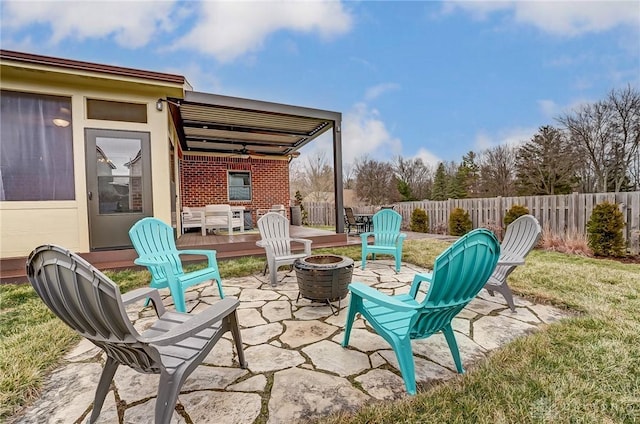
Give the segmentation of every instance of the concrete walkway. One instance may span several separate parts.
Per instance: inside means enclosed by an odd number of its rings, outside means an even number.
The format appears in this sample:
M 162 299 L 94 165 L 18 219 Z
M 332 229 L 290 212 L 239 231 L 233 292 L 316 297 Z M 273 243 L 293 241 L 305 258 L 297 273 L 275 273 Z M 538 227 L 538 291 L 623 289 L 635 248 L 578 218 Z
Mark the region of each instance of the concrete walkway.
M 238 312 L 248 369 L 240 369 L 229 337 L 218 343 L 205 362 L 184 383 L 172 423 L 292 423 L 322 417 L 337 411 L 352 411 L 372 401 L 397 399 L 407 396 L 393 351 L 383 339 L 368 329 L 361 317 L 356 321 L 348 349 L 341 348 L 348 297 L 342 301 L 340 315 L 333 316 L 328 305 L 301 299 L 296 303 L 298 293 L 295 272 L 280 271 L 281 284 L 274 289 L 262 275 L 223 280 L 226 295 L 238 297 L 241 302 Z M 484 291 L 452 322 L 465 366 L 471 367 L 491 350 L 565 316 L 561 310 L 516 298 L 517 313 L 510 312 L 501 296 L 491 297 Z M 84 340 L 64 358 L 63 365 L 46 379 L 42 396 L 9 423 L 64 423 L 81 422 L 88 417 L 104 357 L 94 345 Z M 143 375 L 120 366 L 101 413 L 100 423 L 147 423 L 153 420 L 158 377 L 154 375 Z M 417 379 L 420 384 L 456 378 L 455 368 L 444 337 L 439 334 L 413 343 Z M 352 281 L 361 281 L 389 294 L 407 293 L 415 273 L 427 270 L 405 264 L 397 275 L 390 260 L 368 261 L 367 270 L 362 272 L 357 261 Z M 210 283 L 192 288 L 187 294 L 188 308 L 196 312 L 218 301 L 217 290 Z M 137 328 L 143 329 L 152 320 L 153 310 L 137 303 L 128 310 Z M 171 306 L 171 299 L 166 291 L 165 303 Z

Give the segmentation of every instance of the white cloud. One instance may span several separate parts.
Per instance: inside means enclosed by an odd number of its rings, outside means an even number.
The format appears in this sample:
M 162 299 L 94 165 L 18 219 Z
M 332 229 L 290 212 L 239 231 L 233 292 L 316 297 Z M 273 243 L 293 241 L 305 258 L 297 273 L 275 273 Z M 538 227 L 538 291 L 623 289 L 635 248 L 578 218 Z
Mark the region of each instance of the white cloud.
M 382 83 L 384 84 L 379 84 L 368 89 L 365 94 L 365 100 L 368 101 L 374 100 L 386 92 L 391 91 L 398 90 L 400 87 L 400 85 L 395 83 Z
M 548 119 L 553 118 L 557 115 L 561 108 L 552 100 L 542 99 L 537 102 L 540 110 L 544 117 Z
M 366 155 L 379 160 L 389 160 L 395 155 L 400 154 L 402 145 L 400 140 L 392 136 L 387 129 L 377 110 L 371 108 L 365 103 L 357 103 L 350 111 L 345 114 L 342 127 L 343 153 L 346 162 L 352 163 L 356 158 Z
M 350 30 L 352 23 L 351 17 L 339 1 L 275 1 L 229 2 L 208 1 L 199 4 L 201 10 L 198 13 L 199 20 L 190 32 L 175 42 L 172 48 L 187 48 L 211 55 L 223 62 L 229 62 L 249 52 L 259 50 L 268 36 L 272 33 L 282 30 L 288 30 L 309 33 L 317 33 L 324 38 L 340 35 Z
M 496 12 L 507 12 L 516 23 L 530 24 L 545 32 L 556 35 L 573 36 L 591 32 L 602 32 L 620 25 L 629 25 L 637 28 L 640 23 L 640 4 L 636 1 L 512 1 L 496 2 L 474 1 L 450 1 L 444 5 L 443 12 L 450 13 L 457 9 L 461 9 L 471 14 L 474 18 L 483 19 Z
M 480 131 L 476 134 L 474 150 L 477 152 L 500 145 L 505 145 L 515 146 L 523 143 L 529 141 L 538 130 L 538 128 L 521 128 L 518 127 L 514 128 L 507 128 L 499 130 L 496 134 L 490 134 L 485 131 Z
M 372 108 L 365 103 L 361 102 L 355 104 L 352 109 L 344 114 L 342 125 L 342 155 L 344 164 L 353 164 L 356 159 L 367 156 L 376 160 L 389 161 L 395 156 L 401 154 L 402 144 L 400 140 L 389 133 L 384 122 L 381 118 L 378 111 Z M 331 133 L 326 133 L 304 147 L 302 152 L 305 156 L 314 154 L 318 152 L 324 152 L 332 158 L 333 150 Z
M 420 158 L 424 164 L 429 166 L 434 169 L 437 167 L 438 163 L 442 161 L 442 159 L 435 155 L 431 152 L 426 149 L 421 147 L 418 151 L 414 157 L 416 158 Z
M 171 15 L 176 2 L 170 1 L 157 2 L 135 1 L 67 1 L 63 2 L 51 1 L 4 1 L 2 7 L 2 20 L 3 32 L 11 33 L 34 24 L 44 24 L 50 26 L 51 34 L 49 40 L 52 45 L 68 39 L 84 40 L 90 38 L 98 38 L 113 37 L 114 41 L 123 47 L 134 48 L 146 45 L 158 32 L 171 30 L 173 23 Z

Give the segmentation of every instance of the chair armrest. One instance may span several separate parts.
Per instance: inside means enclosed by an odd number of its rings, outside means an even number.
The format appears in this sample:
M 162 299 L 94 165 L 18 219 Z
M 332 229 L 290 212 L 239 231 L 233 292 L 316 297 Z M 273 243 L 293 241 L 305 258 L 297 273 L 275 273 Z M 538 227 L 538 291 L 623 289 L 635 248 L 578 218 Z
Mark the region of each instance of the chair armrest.
M 216 266 L 216 258 L 217 252 L 216 250 L 194 249 L 187 249 L 183 250 L 177 250 L 178 255 L 197 255 L 206 256 L 208 260 L 208 265 L 211 267 Z
M 498 266 L 513 266 L 524 265 L 525 261 L 524 257 L 511 253 L 507 252 L 503 252 L 500 256 L 497 263 Z
M 403 242 L 407 236 L 407 234 L 405 233 L 400 233 L 398 236 L 397 241 L 396 239 L 396 244 L 398 244 L 402 245 L 403 243 Z
M 158 345 L 170 345 L 196 334 L 207 328 L 211 327 L 213 323 L 220 321 L 227 316 L 235 312 L 239 304 L 239 300 L 232 297 L 225 297 L 201 312 L 195 315 L 189 314 L 193 317 L 178 325 L 167 332 L 159 336 L 151 338 L 143 338 L 141 341 Z
M 126 293 L 121 296 L 124 305 L 126 305 L 140 300 L 149 298 L 153 302 L 154 308 L 158 317 L 164 314 L 166 310 L 157 289 L 149 287 L 143 287 Z
M 432 277 L 433 277 L 432 273 L 417 273 L 414 277 L 411 287 L 410 292 L 411 297 L 415 299 L 422 283 L 422 282 L 426 281 L 430 283 L 432 282 Z
M 312 240 L 307 239 L 295 238 L 291 238 L 290 241 L 304 244 L 304 250 L 305 254 L 310 255 L 311 253 L 311 248 Z
M 260 241 L 256 241 L 256 246 L 265 249 L 265 254 L 266 252 L 267 259 L 275 257 L 275 252 L 272 247 L 267 241 L 263 240 L 258 240 Z
M 362 283 L 355 282 L 348 285 L 348 287 L 352 294 L 352 296 L 356 295 L 362 298 L 370 301 L 380 306 L 383 306 L 394 310 L 407 312 L 415 310 L 420 306 L 410 305 L 386 295 L 367 285 Z

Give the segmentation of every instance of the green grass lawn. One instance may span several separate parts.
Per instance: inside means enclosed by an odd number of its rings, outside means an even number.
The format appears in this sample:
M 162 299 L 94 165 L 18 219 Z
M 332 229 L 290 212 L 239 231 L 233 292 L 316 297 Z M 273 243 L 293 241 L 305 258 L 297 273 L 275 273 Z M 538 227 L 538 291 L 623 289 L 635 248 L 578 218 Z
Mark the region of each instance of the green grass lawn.
M 322 423 L 420 423 L 424 422 L 535 423 L 573 423 L 582 422 L 605 423 L 640 423 L 640 265 L 534 250 L 529 256 L 526 265 L 518 268 L 510 277 L 510 285 L 518 294 L 575 311 L 575 316 L 552 325 L 532 335 L 516 340 L 491 354 L 488 359 L 470 368 L 466 374 L 448 382 L 425 388 L 416 396 L 402 401 L 372 403 L 355 414 L 323 418 Z M 47 310 L 28 284 L 0 285 L 0 422 L 37 395 L 44 377 L 79 338 Z M 427 267 L 449 243 L 432 240 L 412 240 L 405 243 L 403 261 Z M 255 258 L 244 258 L 220 262 L 221 274 L 224 278 L 247 275 L 263 270 L 264 260 Z M 123 271 L 107 273 L 120 285 L 123 292 L 148 283 L 149 276 L 146 271 Z M 360 247 L 314 250 L 314 252 L 331 252 L 359 259 Z

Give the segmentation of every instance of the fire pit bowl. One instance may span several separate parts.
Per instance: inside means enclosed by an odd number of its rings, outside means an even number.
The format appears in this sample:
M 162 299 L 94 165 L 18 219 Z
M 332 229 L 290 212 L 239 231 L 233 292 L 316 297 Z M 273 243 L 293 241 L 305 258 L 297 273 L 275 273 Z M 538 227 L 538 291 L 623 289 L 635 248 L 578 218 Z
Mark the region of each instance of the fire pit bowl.
M 333 306 L 330 302 L 342 300 L 348 293 L 348 286 L 351 281 L 354 264 L 353 260 L 347 257 L 328 254 L 319 254 L 296 260 L 294 266 L 296 273 L 299 289 L 298 300 L 301 296 L 307 299 L 315 301 L 325 301 L 330 305 L 333 314 Z

